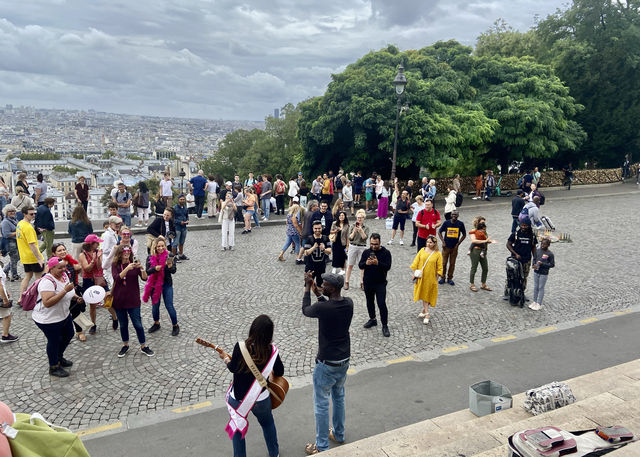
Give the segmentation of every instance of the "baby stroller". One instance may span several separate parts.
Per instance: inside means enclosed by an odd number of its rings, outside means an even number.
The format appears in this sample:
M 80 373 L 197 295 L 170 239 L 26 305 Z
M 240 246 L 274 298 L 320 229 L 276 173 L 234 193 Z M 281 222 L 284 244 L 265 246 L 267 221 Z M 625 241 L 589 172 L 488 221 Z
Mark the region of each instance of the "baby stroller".
M 511 256 L 506 259 L 506 271 L 507 281 L 504 295 L 509 297 L 509 301 L 512 306 L 517 306 L 524 307 L 525 301 L 524 290 L 524 277 L 522 265 L 516 258 Z

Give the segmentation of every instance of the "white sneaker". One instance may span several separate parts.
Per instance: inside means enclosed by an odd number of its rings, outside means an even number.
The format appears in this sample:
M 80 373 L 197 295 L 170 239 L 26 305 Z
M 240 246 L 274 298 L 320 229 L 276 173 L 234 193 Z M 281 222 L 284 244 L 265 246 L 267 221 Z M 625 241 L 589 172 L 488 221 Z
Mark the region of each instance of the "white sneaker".
M 424 318 L 423 323 L 425 325 L 429 324 L 430 319 L 431 318 L 427 316 L 427 317 Z
M 426 314 L 421 312 L 418 314 L 418 318 L 420 319 L 424 319 L 422 318 L 426 317 Z
M 332 269 L 331 273 L 334 274 L 336 274 L 337 269 L 336 268 L 332 268 Z
M 341 269 L 338 274 L 341 275 L 345 275 L 346 273 L 346 271 L 342 269 Z
M 400 239 L 399 243 L 401 246 L 404 245 L 403 239 Z
M 392 245 L 394 241 L 395 240 L 391 239 L 387 242 L 388 245 Z
M 381 218 L 379 217 L 375 217 L 375 220 L 379 220 Z
M 532 302 L 529 306 L 530 309 L 533 310 L 537 311 L 541 309 L 541 305 L 540 304 L 536 302 Z

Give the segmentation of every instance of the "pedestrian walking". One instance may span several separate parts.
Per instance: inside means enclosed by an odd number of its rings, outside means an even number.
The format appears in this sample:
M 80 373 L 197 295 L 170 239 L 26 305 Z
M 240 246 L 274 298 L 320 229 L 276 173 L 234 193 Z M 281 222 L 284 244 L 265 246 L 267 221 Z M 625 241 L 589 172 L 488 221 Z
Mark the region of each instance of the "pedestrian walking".
M 79 205 L 81 205 L 86 212 L 88 211 L 89 189 L 90 189 L 88 185 L 84 176 L 80 176 L 74 190 L 74 194 L 77 200 Z
M 364 180 L 363 176 L 361 171 L 357 171 L 355 175 L 352 180 L 353 188 L 354 202 L 354 206 L 360 206 L 360 200 L 363 188 Z
M 529 306 L 529 308 L 536 311 L 541 309 L 543 302 L 545 292 L 545 288 L 549 272 L 550 269 L 555 267 L 555 258 L 553 253 L 549 250 L 550 242 L 550 238 L 543 238 L 540 243 L 540 248 L 538 248 L 532 262 L 534 281 L 533 301 Z
M 400 229 L 400 236 L 399 245 L 404 245 L 403 237 L 404 237 L 405 226 L 410 210 L 410 199 L 407 190 L 403 190 L 396 202 L 392 228 L 392 234 L 391 238 L 388 242 L 389 245 L 393 244 L 398 228 Z
M 332 244 L 332 273 L 345 274 L 345 266 L 347 258 L 346 251 L 348 248 L 349 222 L 345 211 L 338 211 L 336 218 L 332 224 L 329 237 Z
M 192 188 L 195 201 L 195 213 L 197 218 L 201 219 L 204 208 L 205 198 L 205 192 L 208 186 L 207 180 L 204 176 L 204 170 L 198 170 L 198 173 L 195 177 L 191 178 L 189 182 Z
M 305 275 L 305 284 L 302 305 L 302 312 L 304 316 L 318 319 L 318 340 L 319 344 L 313 376 L 314 400 L 314 411 L 316 426 L 316 437 L 314 443 L 308 443 L 305 447 L 305 452 L 310 456 L 329 449 L 329 439 L 338 443 L 345 442 L 345 382 L 350 359 L 350 337 L 349 330 L 353 315 L 353 300 L 340 294 L 345 280 L 342 275 L 324 274 L 321 287 L 315 285 L 312 274 L 308 271 Z M 333 404 L 332 425 L 329 418 L 329 398 Z M 313 290 L 318 300 L 315 304 L 311 304 L 311 290 Z
M 139 279 L 147 280 L 147 273 L 137 258 L 133 257 L 131 248 L 127 245 L 120 245 L 115 250 L 113 262 L 111 267 L 114 280 L 112 307 L 115 311 L 119 322 L 120 334 L 123 346 L 117 354 L 118 358 L 125 357 L 129 350 L 129 318 L 135 330 L 142 353 L 152 358 L 155 354 L 147 345 L 140 310 L 141 304 L 139 287 Z
M 26 206 L 22 208 L 24 218 L 19 221 L 16 227 L 16 234 L 17 244 L 20 260 L 23 266 L 25 274 L 20 287 L 20 297 L 27 288 L 32 277 L 36 279 L 40 278 L 44 270 L 45 260 L 39 249 L 36 232 L 32 225 L 37 211 L 31 206 Z M 20 305 L 20 298 L 17 303 Z
M 418 227 L 417 242 L 417 252 L 427 245 L 426 244 L 427 237 L 431 235 L 436 236 L 436 231 L 442 223 L 439 212 L 433 207 L 433 201 L 427 199 L 424 203 L 424 209 L 420 210 L 416 218 L 416 226 Z
M 493 290 L 486 284 L 488 272 L 488 261 L 487 257 L 488 245 L 498 242 L 489 237 L 487 233 L 487 227 L 485 217 L 476 217 L 473 222 L 474 229 L 469 232 L 471 243 L 470 254 L 471 263 L 470 280 L 470 289 L 475 292 L 479 291 L 474 282 L 478 264 L 480 264 L 482 270 L 481 277 L 481 289 L 488 291 Z
M 473 198 L 471 199 L 476 200 L 477 200 L 481 198 L 484 181 L 484 176 L 482 172 L 479 172 L 474 181 L 475 194 Z
M 464 223 L 459 220 L 459 211 L 454 209 L 451 213 L 451 218 L 443 223 L 438 232 L 438 235 L 442 244 L 443 274 L 439 280 L 439 284 L 444 284 L 446 278 L 448 285 L 455 286 L 453 279 L 458 251 L 459 246 L 466 237 L 466 231 Z
M 148 330 L 149 333 L 153 333 L 160 329 L 160 301 L 163 300 L 172 324 L 172 336 L 178 336 L 179 332 L 179 327 L 173 299 L 173 283 L 172 274 L 176 274 L 176 264 L 174 256 L 168 251 L 166 242 L 163 237 L 158 237 L 152 245 L 151 254 L 147 259 L 146 264 L 146 270 L 148 277 L 143 296 L 143 300 L 145 303 L 151 299 L 152 307 L 152 315 L 154 323 Z
M 36 231 L 43 237 L 43 243 L 40 249 L 45 252 L 48 258 L 51 257 L 51 250 L 55 234 L 55 223 L 51 209 L 55 203 L 55 199 L 47 196 L 42 203 L 38 207 L 36 211 L 35 224 Z
M 61 261 L 55 256 L 48 260 L 47 265 L 49 271 L 38 284 L 38 298 L 31 316 L 36 324 L 44 334 L 47 340 L 46 351 L 49 364 L 49 375 L 57 377 L 68 377 L 69 373 L 65 368 L 71 367 L 74 363 L 64 358 L 64 353 L 74 335 L 74 329 L 70 312 L 71 299 L 75 296 L 74 286 L 66 275 L 66 261 Z
M 416 240 L 418 232 L 418 228 L 416 222 L 418 215 L 425 207 L 424 202 L 422 195 L 417 195 L 414 202 L 411 206 L 411 217 L 413 229 L 411 247 L 416 247 Z
M 363 252 L 359 262 L 359 267 L 363 272 L 363 283 L 366 300 L 369 319 L 364 325 L 365 329 L 377 326 L 376 312 L 375 307 L 376 301 L 380 312 L 382 328 L 382 333 L 384 337 L 390 337 L 390 332 L 388 326 L 388 310 L 386 304 L 386 296 L 387 274 L 391 267 L 392 261 L 391 253 L 381 244 L 380 234 L 376 233 L 372 233 L 370 237 L 370 247 Z
M 429 235 L 426 240 L 426 245 L 416 255 L 410 267 L 412 271 L 412 279 L 414 282 L 414 289 L 413 298 L 414 302 L 422 301 L 422 310 L 417 316 L 423 320 L 424 325 L 429 324 L 431 317 L 431 312 L 430 308 L 435 308 L 438 294 L 438 278 L 443 276 L 442 257 L 438 249 L 437 241 L 435 235 Z
M 494 194 L 494 190 L 496 187 L 496 181 L 492 170 L 488 170 L 487 173 L 485 181 L 485 195 L 484 200 L 487 201 L 491 201 L 490 197 Z
M 366 214 L 365 210 L 361 208 L 356 213 L 356 221 L 349 233 L 349 244 L 347 260 L 347 268 L 345 278 L 344 290 L 349 290 L 349 283 L 354 265 L 360 261 L 363 252 L 365 251 L 369 234 L 369 229 L 364 223 L 366 218 Z M 363 290 L 363 272 L 361 269 L 360 276 L 360 286 Z
M 221 243 L 223 251 L 232 250 L 235 244 L 235 215 L 237 208 L 234 202 L 232 192 L 226 192 L 224 201 L 222 202 L 219 217 L 219 221 L 221 224 Z
M 297 257 L 300 252 L 301 241 L 300 237 L 302 232 L 302 222 L 301 209 L 298 203 L 298 197 L 293 197 L 293 201 L 288 210 L 286 222 L 286 240 L 279 256 L 277 260 L 286 261 L 284 255 L 291 244 L 294 244 L 294 252 Z
M 573 172 L 574 170 L 571 162 L 569 162 L 568 165 L 563 168 L 564 176 L 564 185 L 567 186 L 567 190 L 571 190 L 571 185 L 574 179 L 574 174 Z
M 289 181 L 288 186 L 288 191 L 287 195 L 289 196 L 289 205 L 290 207 L 293 203 L 293 198 L 299 195 L 299 186 L 298 184 L 295 176 L 292 176 Z
M 147 184 L 143 181 L 141 181 L 138 186 L 137 199 L 134 195 L 134 202 L 136 203 L 137 211 L 137 215 L 138 221 L 136 225 L 139 226 L 144 226 L 148 225 L 149 221 L 150 209 L 150 193 Z
M 19 276 L 17 267 L 20 259 L 17 241 L 17 231 L 18 221 L 16 215 L 16 207 L 11 204 L 7 204 L 2 208 L 3 218 L 1 223 L 0 223 L 2 238 L 5 244 L 6 251 L 9 256 L 9 262 L 4 267 L 4 271 L 7 277 L 12 281 L 19 281 L 23 278 Z
M 312 224 L 313 234 L 304 240 L 305 272 L 312 272 L 317 284 L 322 285 L 322 274 L 325 273 L 327 260 L 332 251 L 329 237 L 323 234 L 322 225 L 319 220 L 315 220 Z
M 93 230 L 92 224 L 85 211 L 83 205 L 78 205 L 73 210 L 71 219 L 68 225 L 68 232 L 71 236 L 72 249 L 71 254 L 74 259 L 78 259 L 80 254 L 82 251 L 82 245 L 86 237 L 90 234 L 94 233 Z
M 272 194 L 272 185 L 268 178 L 268 175 L 263 175 L 263 180 L 261 188 L 261 196 L 263 216 L 262 221 L 269 221 L 271 203 L 270 201 Z
M 173 247 L 173 252 L 176 256 L 176 260 L 189 260 L 187 256 L 184 253 L 184 244 L 186 240 L 189 221 L 189 214 L 186 205 L 186 198 L 184 194 L 181 194 L 178 198 L 178 202 L 174 207 L 174 212 L 173 214 L 176 233 L 176 238 Z
M 215 179 L 215 175 L 208 175 L 208 180 L 206 185 L 207 197 L 207 216 L 210 218 L 216 217 L 218 214 L 218 200 L 219 186 Z
M 276 457 L 280 454 L 275 423 L 272 413 L 271 399 L 268 391 L 257 382 L 243 355 L 240 343 L 236 343 L 230 358 L 227 354 L 220 354 L 228 369 L 233 375 L 233 381 L 227 392 L 226 403 L 230 415 L 230 419 L 225 429 L 233 445 L 234 457 L 246 457 L 245 435 L 248 429 L 248 415 L 250 410 L 256 418 L 262 429 L 269 457 Z M 284 366 L 280 357 L 278 348 L 272 343 L 273 338 L 274 324 L 270 317 L 263 314 L 254 319 L 250 327 L 248 337 L 243 343 L 250 359 L 266 380 L 271 376 L 284 376 Z
M 82 268 L 82 291 L 83 293 L 90 287 L 95 285 L 103 287 L 108 292 L 109 287 L 104 277 L 102 263 L 104 251 L 98 247 L 104 241 L 94 234 L 91 234 L 86 237 L 82 246 L 82 251 L 78 259 Z M 96 319 L 97 315 L 97 304 L 90 304 L 90 318 L 94 325 L 90 329 L 88 333 L 93 336 L 97 331 Z M 112 329 L 115 331 L 118 327 L 118 321 L 115 311 L 111 308 L 106 308 L 111 315 L 112 323 Z M 105 239 L 104 245 L 107 244 Z

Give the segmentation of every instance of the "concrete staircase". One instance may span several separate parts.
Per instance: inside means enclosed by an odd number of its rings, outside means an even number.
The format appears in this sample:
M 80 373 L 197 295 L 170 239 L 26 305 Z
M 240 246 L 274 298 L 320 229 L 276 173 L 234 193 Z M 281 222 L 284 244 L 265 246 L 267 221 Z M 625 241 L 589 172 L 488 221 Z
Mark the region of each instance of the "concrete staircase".
M 568 430 L 576 430 L 594 428 L 600 425 L 622 425 L 633 431 L 636 436 L 640 436 L 640 359 L 567 380 L 577 400 L 574 404 L 537 416 L 532 416 L 522 408 L 524 393 L 515 395 L 513 408 L 483 417 L 477 417 L 467 409 L 393 430 L 355 442 L 337 446 L 322 454 L 328 457 L 348 456 L 387 457 L 413 456 L 420 457 L 503 457 L 507 455 L 507 437 L 520 430 L 536 428 L 547 425 L 552 425 Z M 636 442 L 608 454 L 614 457 L 634 456 L 640 457 L 640 442 Z

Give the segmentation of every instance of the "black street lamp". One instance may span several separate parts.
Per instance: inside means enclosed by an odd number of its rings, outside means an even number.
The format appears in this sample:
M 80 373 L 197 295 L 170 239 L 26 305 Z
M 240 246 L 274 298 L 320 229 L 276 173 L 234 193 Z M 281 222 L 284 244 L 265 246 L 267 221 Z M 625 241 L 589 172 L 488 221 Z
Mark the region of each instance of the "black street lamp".
M 404 92 L 405 88 L 407 84 L 407 79 L 403 72 L 404 68 L 401 64 L 398 67 L 398 72 L 393 82 L 397 96 L 397 106 L 396 115 L 395 132 L 393 152 L 392 158 L 391 181 L 393 182 L 395 178 L 396 172 L 397 151 L 398 133 L 399 116 L 401 109 L 401 97 Z
M 183 180 L 184 182 L 184 176 L 185 178 L 186 174 L 183 169 L 182 167 L 179 173 L 179 174 L 179 175 L 181 179 L 181 185 L 180 190 L 181 188 L 181 194 L 184 193 L 184 185 Z

